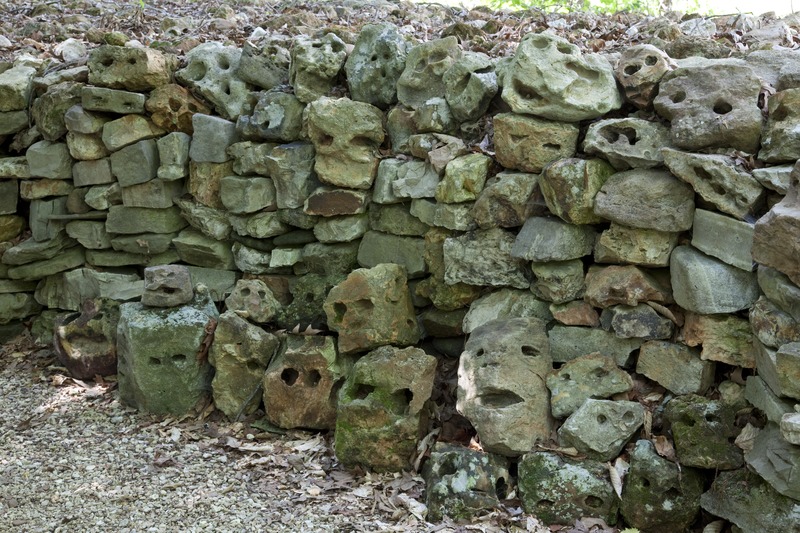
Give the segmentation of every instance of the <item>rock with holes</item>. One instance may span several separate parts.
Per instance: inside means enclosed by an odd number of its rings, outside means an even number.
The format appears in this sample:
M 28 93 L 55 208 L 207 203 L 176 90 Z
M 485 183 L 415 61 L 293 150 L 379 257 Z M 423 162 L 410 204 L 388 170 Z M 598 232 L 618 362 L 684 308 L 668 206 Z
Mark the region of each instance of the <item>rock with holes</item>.
M 571 157 L 575 154 L 579 132 L 577 126 L 562 122 L 556 122 L 526 115 L 510 113 L 501 113 L 494 117 L 494 138 L 497 161 L 504 167 L 538 174 L 548 164 L 559 159 Z
M 637 402 L 590 399 L 583 403 L 580 408 L 571 414 L 558 431 L 559 445 L 563 447 L 573 447 L 590 458 L 600 461 L 609 461 L 618 456 L 624 446 L 644 422 L 644 407 Z
M 666 73 L 676 68 L 676 63 L 663 51 L 650 44 L 641 44 L 628 47 L 622 51 L 614 69 L 615 76 L 623 89 L 626 99 L 640 109 L 649 108 L 658 91 L 658 84 Z
M 636 367 L 636 372 L 644 375 L 663 386 L 674 394 L 702 394 L 710 387 L 714 380 L 715 363 L 711 361 L 704 361 L 700 359 L 699 350 L 680 344 L 664 341 L 649 341 L 641 345 L 639 356 Z
M 173 307 L 189 303 L 194 295 L 194 291 L 191 276 L 187 267 L 182 265 L 162 265 L 145 268 L 144 273 L 145 283 L 141 301 L 144 305 L 154 307 Z
M 242 52 L 240 48 L 232 46 L 225 46 L 218 42 L 206 42 L 194 48 L 186 54 L 186 67 L 175 72 L 175 77 L 179 82 L 196 91 L 212 104 L 222 117 L 229 120 L 234 120 L 242 114 L 249 114 L 252 109 L 254 102 L 249 85 L 236 75 Z
M 367 24 L 362 28 L 345 64 L 348 86 L 353 100 L 369 103 L 383 110 L 397 101 L 396 85 L 405 67 L 408 46 L 405 39 L 394 24 L 385 23 Z
M 516 246 L 514 234 L 499 228 L 493 228 L 485 230 L 476 230 L 457 237 L 446 238 L 443 248 L 445 268 L 444 281 L 449 284 L 460 282 L 472 285 L 487 285 L 495 287 L 508 286 L 521 289 L 528 288 L 530 284 L 525 266 L 525 261 L 512 254 L 512 246 Z
M 689 246 L 679 246 L 673 251 L 670 261 L 670 276 L 675 302 L 683 308 L 700 314 L 730 313 L 751 307 L 759 296 L 759 291 L 756 274 L 727 264 L 700 252 Z
M 119 303 L 112 300 L 105 299 L 87 300 L 83 302 L 81 312 L 57 316 L 54 324 L 53 347 L 59 362 L 64 365 L 73 377 L 79 379 L 94 379 L 96 375 L 107 376 L 117 373 L 117 349 L 116 345 L 117 327 L 120 315 Z
M 596 235 L 594 229 L 589 226 L 579 226 L 567 223 L 556 217 L 532 217 L 526 221 L 516 238 L 510 251 L 512 257 L 537 262 L 566 261 L 579 258 L 591 254 L 592 249 Z
M 602 223 L 604 219 L 594 213 L 593 209 L 595 196 L 606 181 L 615 171 L 606 161 L 599 159 L 588 159 L 568 158 L 553 162 L 546 167 L 539 179 L 539 187 L 546 203 L 551 212 L 566 222 L 577 225 Z
M 753 345 L 753 330 L 747 320 L 736 316 L 723 314 L 703 315 L 692 313 L 686 313 L 684 324 L 681 334 L 684 342 L 690 346 L 702 345 L 701 359 L 721 362 L 734 366 L 739 366 L 745 368 L 755 368 L 755 363 Z
M 550 452 L 532 452 L 525 455 L 519 463 L 519 486 L 522 505 L 526 512 L 534 515 L 545 523 L 571 525 L 587 516 L 603 519 L 607 525 L 616 524 L 619 504 L 608 474 L 608 468 L 600 462 L 591 460 L 574 461 Z
M 796 110 L 800 102 L 800 88 L 793 88 L 778 92 L 769 98 L 768 107 L 769 114 L 764 130 L 761 149 L 758 155 L 759 159 L 769 163 L 793 162 L 800 158 L 800 143 L 795 132 L 800 128 L 800 113 Z
M 262 380 L 270 362 L 280 348 L 281 342 L 280 338 L 250 323 L 231 309 L 220 315 L 209 352 L 209 362 L 216 369 L 211 385 L 215 407 L 233 421 L 239 416 L 251 414 L 260 406 L 261 397 Z
M 438 442 L 434 447 L 423 469 L 422 475 L 426 483 L 426 504 L 428 508 L 427 520 L 438 523 L 445 515 L 454 520 L 469 519 L 479 513 L 492 510 L 506 497 L 510 473 L 507 459 L 494 454 L 484 453 L 471 449 Z
M 407 470 L 410 466 L 417 453 L 417 445 L 427 426 L 427 416 L 425 407 L 431 395 L 437 363 L 435 358 L 415 347 L 402 349 L 389 346 L 383 346 L 363 356 L 356 362 L 339 395 L 335 436 L 335 450 L 337 458 L 346 467 L 365 466 L 379 472 Z
M 550 414 L 550 404 L 545 380 L 552 367 L 548 340 L 543 321 L 535 318 L 519 318 L 489 322 L 472 331 L 460 359 L 458 374 L 457 409 L 475 426 L 484 450 L 508 456 L 518 456 L 528 452 L 537 441 L 549 439 L 553 424 Z
M 123 403 L 147 412 L 180 416 L 186 414 L 200 401 L 206 398 L 211 385 L 212 371 L 207 355 L 218 316 L 218 312 L 206 289 L 198 285 L 195 299 L 188 305 L 172 308 L 149 308 L 140 303 L 128 303 L 120 305 L 120 317 L 117 332 L 118 375 L 120 398 Z
M 311 193 L 318 188 L 320 184 L 314 172 L 315 158 L 315 148 L 311 143 L 293 142 L 293 143 L 276 146 L 265 159 L 266 164 L 276 189 L 276 204 L 279 209 L 291 209 L 302 208 Z
M 660 315 L 649 305 L 642 303 L 635 306 L 621 305 L 612 306 L 603 310 L 600 320 L 602 327 L 608 331 L 612 331 L 618 336 L 624 338 L 640 338 L 645 340 L 664 339 L 671 338 L 675 325 L 671 320 Z
M 793 179 L 793 185 L 783 200 L 777 204 L 765 215 L 756 222 L 754 229 L 752 252 L 753 260 L 761 264 L 772 268 L 784 274 L 796 285 L 800 285 L 800 262 L 796 261 L 800 253 L 800 201 L 798 197 L 800 190 L 796 175 Z M 777 247 L 774 243 L 781 243 Z
M 283 428 L 334 429 L 336 425 L 336 416 L 338 401 L 338 395 L 353 364 L 352 358 L 339 355 L 336 350 L 336 343 L 334 337 L 309 335 L 287 335 L 285 349 L 279 352 L 273 359 L 263 377 L 263 395 L 265 418 L 271 423 Z
M 145 109 L 144 107 L 146 96 L 140 93 L 110 89 L 98 87 L 84 87 L 82 90 L 82 100 L 81 104 L 84 110 L 115 113 L 121 114 L 132 113 L 144 114 Z
M 316 149 L 316 160 L 314 168 L 322 182 L 336 186 L 358 189 L 369 189 L 375 177 L 379 161 L 377 151 L 384 138 L 381 111 L 372 105 L 344 98 L 336 99 L 322 98 L 310 104 L 308 108 L 308 134 Z
M 551 412 L 555 418 L 566 418 L 581 407 L 587 399 L 606 399 L 614 395 L 630 391 L 633 387 L 633 382 L 629 374 L 618 367 L 612 357 L 596 353 L 592 353 L 569 361 L 556 371 L 547 376 L 546 382 L 551 394 Z
M 345 279 L 345 273 L 317 274 L 312 273 L 300 276 L 293 280 L 289 287 L 291 302 L 278 312 L 275 318 L 275 323 L 280 327 L 287 329 L 293 329 L 299 326 L 300 331 L 309 326 L 316 329 L 329 329 L 325 312 L 323 305 L 331 289 L 340 283 Z
M 686 395 L 674 398 L 667 403 L 664 415 L 670 426 L 678 461 L 682 465 L 699 468 L 719 470 L 729 470 L 741 467 L 744 462 L 742 450 L 734 444 L 734 440 L 741 430 L 735 426 L 736 412 L 734 407 L 719 400 L 713 400 L 695 395 Z
M 545 214 L 544 202 L 538 184 L 539 175 L 509 171 L 504 171 L 488 179 L 483 190 L 470 210 L 470 215 L 480 228 L 485 229 L 493 227 L 510 228 L 522 226 L 527 219 L 533 216 Z
M 494 65 L 493 60 L 483 53 L 471 52 L 464 52 L 460 58 L 456 60 L 444 74 L 443 79 L 445 86 L 445 97 L 452 113 L 454 118 L 460 122 L 475 121 L 485 114 L 492 100 L 498 91 L 497 75 L 494 71 Z
M 720 155 L 692 154 L 670 149 L 663 149 L 664 162 L 673 174 L 690 185 L 703 199 L 717 207 L 721 211 L 740 219 L 749 218 L 760 208 L 764 200 L 764 187 L 749 173 L 738 166 L 733 158 Z
M 795 500 L 800 500 L 800 480 L 796 474 L 800 466 L 800 446 L 792 444 L 784 438 L 778 425 L 769 422 L 755 437 L 752 449 L 745 453 L 745 459 L 749 468 L 753 470 L 779 493 Z
M 277 142 L 291 142 L 299 140 L 301 133 L 303 112 L 306 106 L 292 94 L 277 89 L 261 93 L 251 115 L 243 115 L 238 118 L 236 124 L 236 130 L 244 138 L 250 140 L 263 140 Z
M 703 488 L 703 476 L 694 468 L 683 468 L 669 460 L 658 455 L 652 442 L 648 440 L 637 440 L 630 457 L 630 470 L 623 489 L 620 510 L 623 517 L 630 526 L 643 530 L 661 533 L 670 533 L 684 530 L 693 522 L 699 510 L 699 501 Z
M 521 41 L 505 72 L 503 83 L 502 97 L 515 113 L 529 114 L 549 119 L 573 122 L 598 117 L 622 105 L 622 100 L 616 85 L 611 66 L 604 57 L 594 54 L 581 54 L 579 47 L 560 37 L 547 33 L 529 33 Z
M 605 183 L 595 197 L 594 212 L 605 219 L 629 227 L 655 230 L 665 232 L 678 232 L 688 230 L 692 225 L 695 206 L 693 189 L 664 170 L 646 169 L 638 169 L 615 173 Z
M 446 88 L 444 80 L 445 73 L 462 54 L 456 36 L 450 36 L 442 39 L 437 39 L 419 44 L 410 49 L 407 56 L 404 70 L 397 82 L 397 92 L 398 100 L 405 106 L 416 109 L 432 98 L 440 97 L 446 94 Z
M 108 45 L 102 45 L 91 52 L 88 59 L 89 73 L 89 83 L 96 86 L 133 91 L 149 91 L 169 83 L 173 72 L 177 65 L 177 57 L 165 55 L 156 49 L 141 47 L 127 47 Z
M 301 102 L 310 103 L 327 94 L 332 88 L 341 69 L 344 64 L 347 53 L 345 43 L 333 33 L 328 33 L 324 37 L 313 39 L 303 35 L 296 37 L 293 44 L 289 74 L 289 80 L 294 89 L 294 93 Z
M 540 319 L 548 322 L 552 317 L 547 302 L 539 299 L 527 290 L 519 290 L 504 288 L 484 295 L 471 304 L 463 322 L 464 333 L 470 333 L 482 325 L 495 320 L 531 317 Z
M 630 117 L 619 119 L 606 119 L 591 124 L 587 130 L 582 149 L 587 153 L 598 155 L 606 159 L 618 170 L 626 170 L 632 168 L 652 168 L 663 164 L 663 156 L 660 149 L 670 146 L 669 128 L 661 123 Z
M 288 81 L 290 61 L 290 44 L 285 37 L 273 34 L 271 38 L 263 40 L 260 47 L 246 39 L 242 46 L 242 52 L 236 73 L 243 80 L 264 89 L 270 89 Z
M 192 118 L 194 114 L 199 113 L 209 115 L 212 109 L 205 103 L 192 95 L 188 89 L 176 84 L 161 85 L 152 91 L 145 103 L 145 107 L 150 114 L 152 120 L 155 125 L 169 132 L 181 132 L 191 136 L 193 132 Z
M 272 292 L 264 282 L 258 279 L 242 279 L 237 282 L 233 291 L 225 301 L 227 309 L 235 312 L 240 316 L 256 323 L 266 323 L 271 321 L 282 307 L 280 303 L 276 300 Z
M 387 344 L 403 346 L 415 344 L 419 339 L 420 333 L 408 287 L 405 269 L 401 266 L 393 264 L 380 264 L 372 268 L 354 270 L 344 281 L 333 288 L 328 295 L 323 306 L 327 317 L 328 326 L 339 333 L 338 346 L 342 354 L 369 350 Z
M 678 148 L 695 151 L 704 148 L 732 148 L 753 154 L 758 150 L 763 119 L 758 103 L 762 82 L 749 66 L 737 60 L 711 60 L 696 58 L 664 76 L 660 82 L 658 95 L 654 100 L 654 106 L 659 115 L 671 121 L 670 132 L 672 143 Z

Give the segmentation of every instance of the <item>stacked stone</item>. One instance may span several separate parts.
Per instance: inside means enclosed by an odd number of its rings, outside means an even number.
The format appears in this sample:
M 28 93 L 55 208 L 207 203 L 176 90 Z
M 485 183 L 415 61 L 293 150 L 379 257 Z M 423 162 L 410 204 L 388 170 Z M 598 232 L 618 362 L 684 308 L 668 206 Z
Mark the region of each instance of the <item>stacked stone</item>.
M 86 299 L 143 300 L 121 306 L 118 345 L 121 395 L 130 404 L 155 412 L 187 412 L 211 389 L 216 406 L 232 419 L 264 407 L 268 422 L 286 428 L 335 429 L 335 449 L 342 464 L 392 472 L 414 465 L 419 441 L 430 428 L 428 417 L 437 360 L 459 358 L 457 408 L 473 426 L 484 453 L 437 444 L 426 470 L 430 515 L 476 512 L 498 504 L 515 462 L 524 509 L 552 523 L 569 524 L 586 515 L 643 529 L 682 530 L 704 509 L 751 530 L 789 520 L 792 501 L 800 499 L 799 482 L 769 457 L 800 467 L 800 428 L 794 406 L 800 398 L 799 142 L 795 87 L 799 56 L 761 50 L 741 59 L 675 61 L 653 45 L 625 49 L 614 65 L 549 33 L 525 35 L 513 56 L 500 61 L 461 49 L 455 36 L 412 44 L 391 24 L 366 25 L 351 44 L 334 35 L 268 39 L 242 49 L 207 42 L 187 53 L 184 67 L 154 49 L 100 46 L 89 56 L 88 81 L 50 80 L 31 107 L 38 134 L 20 122 L 14 141 L 26 156 L 0 158 L 0 250 L 0 323 L 13 323 L 46 309 L 81 311 L 58 324 L 89 323 Z M 26 108 L 37 71 L 21 62 L 0 75 L 1 108 L 10 125 Z M 745 454 L 734 442 L 743 430 L 740 415 L 754 406 L 768 421 Z M 762 499 L 741 497 L 744 464 L 759 474 Z M 174 342 L 144 332 L 180 322 Z M 614 473 L 630 470 L 621 490 L 606 465 L 619 458 Z M 575 451 L 576 460 L 538 449 L 538 444 Z M 475 138 L 487 116 L 492 120 L 493 138 Z M 26 205 L 31 238 L 18 242 Z M 181 262 L 180 270 L 145 270 L 141 267 Z M 664 441 L 673 443 L 677 464 L 665 458 Z M 180 394 L 166 395 L 167 382 L 181 382 Z M 199 282 L 209 287 L 192 297 L 185 289 Z M 753 506 L 773 501 L 768 517 Z M 765 85 L 774 88 L 764 117 Z M 170 286 L 169 272 L 187 282 Z M 219 316 L 211 299 L 227 307 Z

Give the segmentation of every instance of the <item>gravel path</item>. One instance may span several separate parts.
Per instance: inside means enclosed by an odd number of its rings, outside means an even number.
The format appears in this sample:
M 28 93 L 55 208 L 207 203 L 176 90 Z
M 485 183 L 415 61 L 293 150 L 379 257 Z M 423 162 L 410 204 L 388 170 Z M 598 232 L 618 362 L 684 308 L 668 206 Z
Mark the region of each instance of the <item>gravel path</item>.
M 325 436 L 293 431 L 283 435 L 264 432 L 249 425 L 227 423 L 210 407 L 200 414 L 180 420 L 157 418 L 120 406 L 114 381 L 101 383 L 83 382 L 68 378 L 48 349 L 11 344 L 0 347 L 0 531 L 160 532 L 327 531 L 532 531 L 539 528 L 532 518 L 516 517 L 526 528 L 508 522 L 508 515 L 492 514 L 480 522 L 460 526 L 450 523 L 434 525 L 424 522 L 423 480 L 413 475 L 353 475 L 338 468 Z

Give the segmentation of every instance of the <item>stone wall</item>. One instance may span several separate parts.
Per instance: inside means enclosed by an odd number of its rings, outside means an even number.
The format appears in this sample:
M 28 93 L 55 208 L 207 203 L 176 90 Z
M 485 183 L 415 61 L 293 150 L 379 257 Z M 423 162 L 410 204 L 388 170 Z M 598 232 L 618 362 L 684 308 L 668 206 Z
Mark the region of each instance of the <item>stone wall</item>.
M 800 213 L 795 163 L 800 157 L 800 54 L 786 49 L 759 50 L 739 59 L 672 59 L 653 45 L 638 45 L 609 56 L 582 53 L 577 46 L 548 32 L 524 35 L 513 56 L 498 59 L 462 49 L 454 36 L 414 43 L 391 24 L 373 24 L 348 43 L 332 33 L 287 41 L 267 35 L 241 49 L 210 41 L 191 50 L 181 61 L 154 49 L 103 45 L 91 51 L 87 65 L 53 71 L 29 55 L 0 67 L 0 324 L 10 335 L 32 316 L 34 333 L 48 341 L 54 329 L 60 360 L 79 378 L 117 372 L 123 402 L 156 413 L 185 413 L 211 390 L 216 407 L 232 419 L 264 410 L 268 422 L 286 428 L 335 429 L 336 453 L 343 464 L 389 471 L 413 467 L 421 437 L 441 424 L 447 395 L 441 369 L 458 361 L 457 409 L 472 426 L 485 454 L 440 442 L 426 462 L 429 516 L 464 515 L 494 506 L 508 484 L 516 484 L 525 509 L 550 523 L 570 524 L 585 515 L 653 531 L 679 531 L 696 521 L 700 507 L 749 531 L 796 529 L 800 488 L 800 414 L 793 413 L 800 394 Z

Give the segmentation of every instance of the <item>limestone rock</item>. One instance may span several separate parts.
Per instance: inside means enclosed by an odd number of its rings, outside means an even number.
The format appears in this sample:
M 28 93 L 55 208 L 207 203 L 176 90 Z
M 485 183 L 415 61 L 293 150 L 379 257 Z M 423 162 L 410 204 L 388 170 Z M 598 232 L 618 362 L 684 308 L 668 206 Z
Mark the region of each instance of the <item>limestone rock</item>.
M 117 328 L 120 315 L 118 302 L 99 299 L 97 300 L 86 300 L 80 313 L 74 313 L 59 316 L 56 320 L 54 326 L 53 346 L 60 363 L 65 366 L 73 377 L 79 379 L 94 379 L 96 375 L 107 376 L 117 374 L 117 350 L 116 346 Z
M 762 186 L 766 188 L 784 195 L 787 193 L 791 185 L 791 173 L 794 165 L 781 165 L 755 169 L 752 170 L 752 175 Z
M 678 234 L 646 229 L 631 228 L 612 222 L 609 228 L 600 234 L 595 244 L 594 253 L 594 260 L 599 263 L 629 263 L 646 267 L 668 267 L 670 255 L 678 240 Z
M 443 251 L 445 267 L 444 280 L 449 284 L 460 282 L 475 285 L 487 285 L 495 287 L 509 286 L 520 289 L 530 287 L 523 261 L 511 256 L 514 234 L 498 228 L 468 232 L 462 236 L 445 239 Z
M 76 187 L 80 187 L 109 184 L 116 181 L 113 175 L 109 157 L 96 160 L 88 161 L 78 161 L 72 167 L 72 172 L 73 182 Z
M 434 197 L 440 180 L 439 175 L 430 164 L 420 161 L 413 160 L 405 162 L 397 168 L 397 177 L 392 181 L 391 187 L 393 195 L 399 198 L 419 198 Z
M 208 115 L 212 109 L 203 101 L 194 97 L 188 89 L 176 84 L 168 84 L 159 86 L 151 92 L 145 103 L 146 110 L 150 113 L 153 123 L 160 128 L 170 132 L 181 132 L 189 135 L 193 134 L 192 116 L 197 113 Z
M 761 149 L 758 155 L 761 160 L 769 163 L 792 162 L 800 158 L 800 145 L 792 132 L 800 126 L 800 116 L 795 109 L 800 101 L 800 88 L 792 88 L 780 91 L 770 97 L 768 104 L 768 117 L 764 130 Z
M 512 257 L 538 262 L 565 261 L 579 258 L 591 254 L 595 238 L 595 231 L 590 226 L 579 226 L 566 223 L 554 217 L 532 217 L 525 222 L 514 242 L 511 251 Z
M 150 209 L 134 207 L 111 206 L 106 221 L 106 230 L 110 233 L 128 234 L 149 233 L 172 233 L 178 231 L 187 225 L 186 221 L 181 217 L 180 210 L 176 207 L 161 209 Z
M 567 362 L 560 368 L 547 376 L 546 382 L 551 394 L 551 410 L 554 417 L 559 418 L 564 418 L 570 415 L 581 407 L 587 399 L 603 399 L 629 391 L 633 388 L 633 382 L 629 374 L 617 366 L 612 357 L 595 353 L 579 357 Z
M 459 282 L 453 283 L 445 283 L 444 243 L 453 233 L 436 227 L 426 232 L 423 256 L 431 276 L 417 284 L 415 291 L 417 296 L 427 298 L 438 308 L 444 310 L 453 310 L 461 308 L 467 305 L 478 297 L 480 292 L 479 287 Z
M 83 83 L 66 81 L 49 87 L 44 94 L 33 100 L 31 111 L 31 116 L 36 124 L 36 128 L 45 140 L 55 142 L 67 132 L 64 116 L 67 110 L 80 102 Z
M 577 259 L 569 261 L 540 263 L 532 263 L 531 267 L 535 280 L 531 285 L 531 290 L 537 297 L 547 301 L 558 303 L 563 303 L 582 297 L 585 289 L 584 278 L 584 266 L 582 260 Z
M 174 307 L 189 303 L 194 298 L 194 289 L 189 269 L 182 265 L 165 265 L 144 268 L 144 292 L 142 296 L 142 304 L 151 307 Z
M 173 239 L 173 244 L 178 255 L 183 262 L 196 266 L 224 270 L 233 270 L 235 266 L 230 243 L 215 240 L 208 237 L 193 228 L 185 228 L 178 236 Z
M 367 24 L 362 28 L 345 64 L 348 84 L 353 99 L 373 105 L 381 109 L 385 109 L 397 101 L 396 85 L 405 67 L 407 44 L 395 25 L 385 22 L 374 24 Z
M 133 92 L 110 89 L 99 87 L 83 87 L 81 104 L 84 109 L 90 111 L 108 112 L 120 114 L 132 113 L 143 114 L 145 110 L 144 106 L 146 97 L 142 94 Z
M 0 294 L 0 325 L 8 324 L 14 321 L 26 318 L 39 312 L 41 307 L 34 298 L 33 294 L 21 292 L 9 293 Z
M 277 89 L 261 93 L 251 115 L 243 115 L 238 118 L 236 124 L 236 130 L 244 138 L 248 140 L 263 140 L 275 142 L 291 142 L 300 140 L 303 123 L 303 113 L 306 106 L 295 96 Z
M 633 168 L 650 168 L 662 165 L 664 158 L 660 150 L 670 145 L 669 128 L 661 123 L 635 118 L 601 120 L 590 125 L 587 131 L 583 146 L 584 152 L 602 156 L 610 162 L 616 169 L 621 171 Z
M 283 209 L 302 208 L 307 197 L 320 185 L 314 174 L 315 150 L 313 144 L 297 142 L 278 146 L 272 150 L 266 160 L 270 175 L 273 179 L 276 191 L 276 203 L 278 208 Z
M 573 301 L 562 304 L 552 303 L 549 307 L 554 319 L 561 324 L 569 326 L 581 326 L 598 327 L 600 323 L 598 314 L 594 308 L 589 304 L 581 300 L 577 301 Z
M 641 346 L 636 368 L 636 372 L 644 375 L 657 382 L 675 394 L 703 394 L 713 382 L 715 365 L 713 361 L 701 361 L 699 351 L 680 344 L 663 341 L 648 341 Z
M 242 46 L 242 52 L 236 74 L 244 81 L 265 89 L 270 89 L 288 81 L 290 61 L 289 43 L 287 37 L 280 35 L 272 35 L 268 38 L 260 41 L 260 46 L 246 40 Z
M 612 331 L 618 336 L 624 338 L 640 338 L 645 340 L 666 339 L 671 338 L 674 328 L 674 324 L 670 319 L 660 316 L 653 308 L 648 305 L 642 303 L 635 306 L 619 305 L 609 307 L 603 310 L 600 321 L 604 329 Z
M 127 146 L 111 154 L 110 160 L 112 172 L 116 178 L 121 187 L 126 187 L 147 182 L 156 177 L 159 165 L 158 152 L 156 141 L 152 139 L 146 139 Z
M 632 352 L 638 349 L 642 344 L 642 340 L 635 338 L 623 339 L 610 332 L 597 328 L 578 327 L 555 325 L 548 333 L 553 361 L 557 363 L 564 363 L 583 356 L 596 353 L 613 357 L 618 366 L 626 367 L 630 365 Z
M 717 258 L 726 263 L 746 271 L 752 271 L 754 267 L 751 252 L 754 231 L 753 224 L 733 219 L 717 213 L 697 208 L 695 212 L 691 245 L 709 255 Z
M 522 114 L 502 113 L 496 115 L 493 120 L 495 149 L 498 162 L 505 167 L 538 174 L 548 164 L 559 159 L 572 157 L 575 153 L 579 132 L 575 125 L 562 122 L 555 122 Z
M 130 91 L 149 91 L 170 82 L 172 74 L 176 66 L 176 60 L 163 54 L 156 49 L 107 45 L 103 45 L 91 51 L 88 62 L 89 70 L 89 82 L 93 85 L 115 89 L 124 89 Z
M 678 460 L 683 465 L 691 467 L 720 470 L 729 470 L 741 467 L 744 461 L 741 449 L 732 442 L 740 431 L 735 425 L 736 412 L 732 407 L 718 400 L 711 400 L 697 395 L 687 395 L 674 398 L 668 402 L 665 411 L 665 418 L 669 422 Z
M 555 120 L 574 122 L 598 117 L 623 105 L 609 62 L 597 54 L 582 54 L 577 46 L 560 37 L 546 33 L 529 33 L 523 38 L 507 68 L 503 81 L 502 97 L 515 113 L 524 113 Z
M 618 81 L 623 89 L 626 99 L 640 109 L 644 109 L 650 106 L 658 90 L 658 84 L 666 73 L 676 68 L 676 63 L 664 52 L 651 44 L 641 44 L 624 48 L 615 66 L 614 72 Z
M 397 93 L 398 99 L 403 105 L 415 109 L 432 98 L 440 97 L 446 93 L 444 78 L 446 72 L 461 55 L 461 51 L 456 37 L 450 36 L 418 44 L 410 49 L 406 58 L 405 67 L 397 82 Z
M 105 225 L 103 221 L 75 220 L 67 223 L 65 227 L 67 234 L 78 241 L 84 248 L 91 249 L 107 249 L 112 247 L 110 237 L 105 229 Z
M 745 392 L 745 397 L 752 405 L 765 414 L 768 421 L 779 424 L 786 413 L 795 413 L 794 408 L 795 402 L 788 399 L 780 398 L 762 378 L 758 376 L 749 376 L 746 381 Z
M 11 279 L 28 280 L 39 279 L 81 266 L 85 260 L 84 250 L 81 246 L 76 246 L 50 259 L 47 259 L 9 268 L 7 272 L 7 277 Z
M 800 482 L 794 473 L 800 466 L 800 447 L 787 442 L 783 437 L 778 426 L 769 422 L 755 437 L 752 449 L 745 453 L 745 459 L 749 467 L 756 472 L 779 493 L 795 500 L 800 499 Z
M 800 289 L 789 280 L 787 276 L 772 268 L 761 265 L 758 268 L 757 277 L 760 288 L 766 297 L 783 311 L 790 315 L 796 321 L 800 321 Z
M 475 153 L 456 158 L 447 164 L 444 177 L 437 186 L 435 194 L 436 200 L 443 203 L 461 203 L 475 200 L 483 189 L 492 160 L 488 156 Z
M 734 366 L 739 366 L 745 368 L 755 368 L 755 361 L 752 343 L 753 339 L 753 334 L 747 320 L 731 315 L 701 315 L 693 313 L 687 313 L 681 334 L 684 342 L 689 346 L 695 346 L 702 345 L 701 359 L 721 362 Z
M 599 400 L 590 398 L 583 403 L 580 408 L 569 416 L 558 431 L 559 444 L 563 447 L 573 447 L 590 458 L 600 461 L 609 461 L 618 456 L 625 444 L 629 441 L 644 422 L 644 407 L 637 402 L 624 401 Z
M 192 161 L 204 163 L 224 163 L 230 159 L 226 149 L 238 140 L 234 122 L 222 118 L 204 114 L 197 113 L 192 116 L 193 133 L 190 147 L 189 156 Z
M 600 159 L 581 159 L 572 158 L 555 161 L 547 166 L 539 179 L 539 186 L 543 197 L 550 211 L 569 224 L 595 224 L 604 220 L 593 212 L 594 198 L 607 179 L 614 173 L 614 169 L 606 162 Z
M 434 226 L 456 231 L 471 231 L 477 229 L 477 225 L 473 219 L 472 214 L 473 203 L 467 203 L 451 204 L 439 203 L 424 198 L 412 199 L 410 213 L 421 222 L 428 226 Z
M 798 187 L 794 186 L 783 200 L 777 204 L 765 215 L 757 221 L 754 229 L 752 253 L 754 261 L 777 270 L 784 274 L 796 285 L 800 285 L 800 264 L 796 259 L 800 253 L 800 202 L 797 197 L 798 193 Z M 781 243 L 778 247 L 774 243 Z
M 795 412 L 793 413 L 785 413 L 780 420 L 780 427 L 781 433 L 784 439 L 791 444 L 796 445 L 800 445 L 800 413 Z
M 503 288 L 480 297 L 471 304 L 463 323 L 464 333 L 470 333 L 482 325 L 495 320 L 506 320 L 516 318 L 538 318 L 547 322 L 551 317 L 547 303 L 538 299 L 528 291 L 516 290 L 507 288 Z
M 33 87 L 33 79 L 36 73 L 36 69 L 32 67 L 23 65 L 19 65 L 8 69 L 0 74 L 0 112 L 6 112 L 26 109 L 28 104 Z
M 642 302 L 652 301 L 664 304 L 668 304 L 673 302 L 669 281 L 667 281 L 663 271 L 641 269 L 636 266 L 609 266 L 605 267 L 594 265 L 589 268 L 586 278 L 586 301 L 594 306 L 603 308 L 618 304 L 630 306 L 635 306 Z
M 299 100 L 305 103 L 310 103 L 327 94 L 331 89 L 339 72 L 344 64 L 347 53 L 345 43 L 333 33 L 329 33 L 320 38 L 314 39 L 301 35 L 294 39 L 289 72 L 289 81 L 294 88 L 295 94 Z
M 68 179 L 72 177 L 72 165 L 73 161 L 70 155 L 67 145 L 63 143 L 56 143 L 45 140 L 42 140 L 30 146 L 26 152 L 26 156 L 30 172 L 30 176 L 34 177 L 54 179 Z
M 460 122 L 473 121 L 478 119 L 485 114 L 492 100 L 498 91 L 498 84 L 493 62 L 487 55 L 475 52 L 463 52 L 462 56 L 453 63 L 445 73 L 443 79 L 445 86 L 445 98 L 455 119 Z
M 78 311 L 86 300 L 101 298 L 122 301 L 137 299 L 142 295 L 144 287 L 141 278 L 135 273 L 100 272 L 90 268 L 78 268 L 47 277 L 37 286 L 35 296 L 37 301 L 46 307 Z
M 403 266 L 409 278 L 415 278 L 420 277 L 427 273 L 427 267 L 424 260 L 424 238 L 396 236 L 376 231 L 368 231 L 364 236 L 359 247 L 358 256 L 359 265 L 366 268 L 371 268 L 381 264 L 391 263 Z
M 471 216 L 480 228 L 485 229 L 493 227 L 510 228 L 522 226 L 527 219 L 531 217 L 544 214 L 543 199 L 538 184 L 539 175 L 534 174 L 511 172 L 502 172 L 488 179 L 483 190 L 477 199 L 470 212 Z
M 141 115 L 126 115 L 118 119 L 107 122 L 103 125 L 102 134 L 102 140 L 108 150 L 113 152 L 122 148 L 140 141 L 157 137 L 165 133 L 164 130 L 157 126 L 150 120 Z

